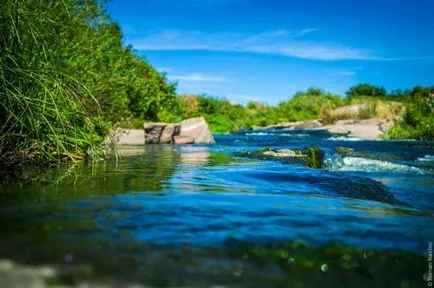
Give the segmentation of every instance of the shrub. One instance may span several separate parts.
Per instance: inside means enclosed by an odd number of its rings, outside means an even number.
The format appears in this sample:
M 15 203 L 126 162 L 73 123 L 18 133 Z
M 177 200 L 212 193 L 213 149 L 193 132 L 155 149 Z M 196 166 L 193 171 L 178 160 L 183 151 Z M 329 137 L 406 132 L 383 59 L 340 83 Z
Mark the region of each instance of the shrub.
M 392 139 L 407 139 L 430 140 L 434 140 L 434 107 L 427 97 L 418 93 L 413 93 L 412 100 L 408 105 L 404 115 L 403 115 L 402 119 L 396 121 L 389 131 L 387 136 Z
M 367 105 L 364 107 L 360 108 L 358 114 L 358 118 L 363 120 L 364 119 L 368 119 L 372 118 L 377 117 L 375 104 L 371 103 Z

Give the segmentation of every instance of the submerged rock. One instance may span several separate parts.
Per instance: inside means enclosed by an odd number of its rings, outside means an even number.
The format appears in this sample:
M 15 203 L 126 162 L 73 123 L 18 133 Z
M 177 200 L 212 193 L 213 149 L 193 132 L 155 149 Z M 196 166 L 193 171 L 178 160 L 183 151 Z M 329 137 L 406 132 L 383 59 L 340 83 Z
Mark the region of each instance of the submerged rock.
M 298 151 L 287 149 L 283 149 L 281 150 L 267 150 L 263 152 L 262 151 L 263 155 L 281 158 L 285 158 L 290 157 L 288 158 L 297 157 L 304 157 L 307 155 L 304 155 L 300 152 L 302 151 Z
M 264 127 L 259 128 L 261 129 L 276 129 L 295 130 L 310 129 L 322 127 L 322 123 L 317 120 L 308 120 L 304 121 L 290 122 L 281 123 Z
M 274 159 L 288 161 L 296 162 L 304 164 L 312 168 L 322 168 L 324 164 L 324 152 L 320 148 L 316 147 L 309 147 L 305 149 L 279 149 L 267 148 L 254 151 L 244 152 L 240 153 L 241 156 L 248 156 L 261 159 Z
M 360 158 L 373 159 L 383 161 L 392 161 L 401 160 L 400 157 L 394 156 L 395 155 L 379 154 L 375 154 L 361 151 L 357 151 L 353 148 L 345 147 L 340 146 L 335 149 L 338 154 L 344 157 L 355 157 Z

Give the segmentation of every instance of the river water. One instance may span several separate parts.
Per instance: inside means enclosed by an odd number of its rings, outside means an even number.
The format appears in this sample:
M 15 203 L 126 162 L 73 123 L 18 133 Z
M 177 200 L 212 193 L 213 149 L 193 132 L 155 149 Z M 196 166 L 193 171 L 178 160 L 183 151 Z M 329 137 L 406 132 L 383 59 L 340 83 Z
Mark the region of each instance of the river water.
M 156 145 L 123 147 L 119 152 L 120 156 L 97 162 L 52 169 L 24 183 L 0 183 L 0 257 L 28 264 L 50 264 L 80 272 L 78 278 L 147 283 L 154 285 L 200 285 L 217 284 L 264 287 L 264 283 L 281 287 L 288 281 L 296 281 L 273 264 L 273 258 L 261 266 L 252 265 L 248 258 L 252 249 L 266 249 L 289 243 L 316 248 L 338 243 L 342 246 L 375 251 L 401 251 L 416 258 L 426 252 L 429 242 L 434 240 L 434 142 L 404 141 L 363 141 L 313 130 L 309 131 L 249 131 L 215 136 L 217 145 Z M 326 163 L 323 169 L 312 169 L 299 163 L 243 157 L 240 153 L 270 147 L 278 149 L 304 148 L 318 145 L 326 154 Z M 326 270 L 321 262 L 311 261 L 297 274 L 307 286 L 315 285 L 312 281 Z M 373 271 L 365 282 L 341 282 L 342 273 L 331 276 L 331 286 L 356 287 L 376 277 Z M 406 276 L 402 285 L 420 280 L 426 271 L 422 270 Z M 232 242 L 240 249 L 248 249 L 249 253 L 227 252 Z M 385 265 L 379 270 L 381 275 L 400 272 Z M 285 254 L 289 264 L 296 260 Z M 346 279 L 365 277 L 351 274 Z M 313 278 L 305 275 L 312 268 Z M 424 268 L 426 263 L 414 263 Z

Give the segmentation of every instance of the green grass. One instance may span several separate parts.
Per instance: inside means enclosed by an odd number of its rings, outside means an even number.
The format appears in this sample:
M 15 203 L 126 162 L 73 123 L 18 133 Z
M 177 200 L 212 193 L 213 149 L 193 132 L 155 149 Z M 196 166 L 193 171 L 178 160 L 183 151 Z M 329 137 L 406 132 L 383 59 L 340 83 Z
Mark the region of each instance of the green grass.
M 164 75 L 159 73 L 141 57 L 137 56 L 131 47 L 123 45 L 123 37 L 119 26 L 109 18 L 106 7 L 106 1 L 44 0 L 2 0 L 0 4 L 0 160 L 2 167 L 11 167 L 25 163 L 35 163 L 82 159 L 102 152 L 101 143 L 111 127 L 115 127 L 127 119 L 135 119 L 158 121 L 163 110 L 171 112 L 175 99 L 176 83 L 169 83 Z
M 99 149 L 99 144 L 105 131 L 104 126 L 98 118 L 88 116 L 84 105 L 92 105 L 98 108 L 98 103 L 89 91 L 79 81 L 57 69 L 49 55 L 50 45 L 47 41 L 47 34 L 52 32 L 46 21 L 47 19 L 35 17 L 34 13 L 41 7 L 31 7 L 22 1 L 10 1 L 2 1 L 0 12 L 0 28 L 2 32 L 0 36 L 1 47 L 0 60 L 0 81 L 1 85 L 0 96 L 0 163 L 17 164 L 25 159 L 33 161 L 51 161 L 67 158 L 73 160 L 79 159 Z M 61 0 L 55 4 L 48 5 L 51 10 L 65 9 Z M 56 21 L 51 26 L 60 25 Z M 42 16 L 47 13 L 41 12 Z

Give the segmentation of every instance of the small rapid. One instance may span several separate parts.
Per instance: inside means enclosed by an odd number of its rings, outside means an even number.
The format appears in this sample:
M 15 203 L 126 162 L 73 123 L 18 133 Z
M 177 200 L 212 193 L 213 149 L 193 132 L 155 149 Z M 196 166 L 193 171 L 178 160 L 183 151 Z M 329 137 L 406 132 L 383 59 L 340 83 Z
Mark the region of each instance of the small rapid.
M 326 166 L 328 170 L 335 171 L 341 171 L 364 172 L 369 172 L 371 173 L 376 172 L 399 173 L 409 173 L 424 174 L 427 172 L 422 169 L 415 167 L 407 165 L 394 163 L 380 160 L 363 158 L 359 157 L 343 157 L 336 155 L 330 156 L 326 159 Z

